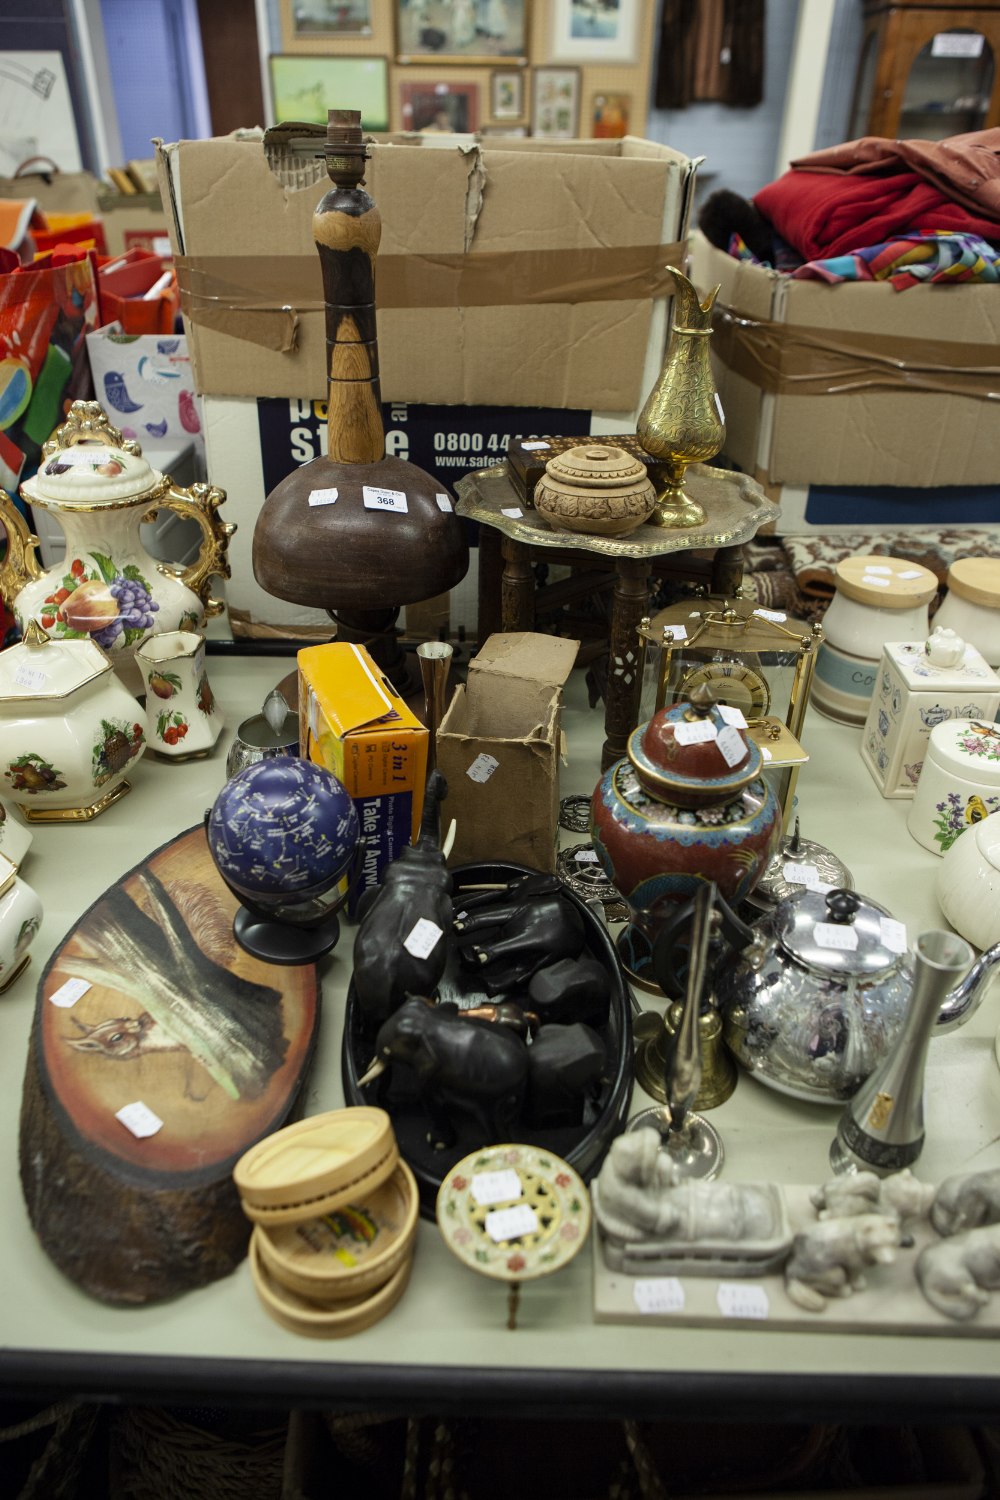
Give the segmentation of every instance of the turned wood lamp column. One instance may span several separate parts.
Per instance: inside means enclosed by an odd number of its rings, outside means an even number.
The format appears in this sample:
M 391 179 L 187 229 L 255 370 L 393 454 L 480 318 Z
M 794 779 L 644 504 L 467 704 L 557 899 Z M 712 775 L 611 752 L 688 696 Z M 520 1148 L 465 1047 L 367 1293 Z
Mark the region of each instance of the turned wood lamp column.
M 376 321 L 375 268 L 381 233 L 380 210 L 362 186 L 367 154 L 358 111 L 330 110 L 326 146 L 327 170 L 334 184 L 318 205 L 312 222 L 325 288 L 328 385 L 328 452 L 289 474 L 266 498 L 254 533 L 253 570 L 260 585 L 279 598 L 326 609 L 337 623 L 339 638 L 365 642 L 401 692 L 408 690 L 399 675 L 406 662 L 396 640 L 394 625 L 400 606 L 429 598 L 459 583 L 468 566 L 468 552 L 462 523 L 438 498 L 448 498 L 440 481 L 404 460 L 385 457 Z

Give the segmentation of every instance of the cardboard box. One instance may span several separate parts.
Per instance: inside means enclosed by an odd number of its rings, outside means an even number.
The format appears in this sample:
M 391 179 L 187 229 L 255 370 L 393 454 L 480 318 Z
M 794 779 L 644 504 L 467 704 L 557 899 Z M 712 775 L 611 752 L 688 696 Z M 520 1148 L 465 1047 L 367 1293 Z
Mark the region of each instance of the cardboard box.
M 691 238 L 691 277 L 703 292 L 720 283 L 711 359 L 728 429 L 724 451 L 734 463 L 766 484 L 785 485 L 938 487 L 995 485 L 1000 408 L 988 395 L 996 386 L 996 350 L 1000 337 L 1000 301 L 991 285 L 921 286 L 900 293 L 887 283 L 828 284 L 789 277 L 732 259 L 697 232 Z
M 614 141 L 577 141 L 560 150 L 538 141 L 429 150 L 413 145 L 373 145 L 365 185 L 379 206 L 383 225 L 377 273 L 382 398 L 438 404 L 548 406 L 618 414 L 617 430 L 627 430 L 660 371 L 672 282 L 664 267 L 681 256 L 696 164 L 668 147 L 630 137 Z M 324 398 L 327 382 L 322 280 L 311 218 L 329 180 L 315 154 L 287 158 L 279 180 L 259 141 L 225 138 L 160 146 L 158 153 L 161 190 L 172 220 L 171 232 L 198 386 L 202 394 Z
M 453 865 L 502 859 L 545 871 L 554 871 L 558 828 L 561 689 L 574 664 L 579 642 L 531 633 L 510 633 L 491 635 L 469 666 L 467 684 L 459 686 L 438 729 L 436 763 L 448 781 L 449 792 L 443 810 L 445 824 L 455 818 L 458 830 L 449 862 Z
M 386 868 L 418 834 L 427 772 L 428 733 L 363 648 L 341 642 L 306 648 L 297 654 L 300 747 L 302 755 L 332 772 L 342 782 L 355 804 L 361 825 L 363 849 L 359 874 L 351 888 L 349 910 L 352 915 L 362 894 L 380 882 Z
M 196 394 L 186 340 L 183 335 L 125 334 L 116 322 L 87 335 L 87 350 L 97 399 L 126 437 L 137 439 L 142 446 L 196 441 L 200 449 L 203 441 L 199 399 Z

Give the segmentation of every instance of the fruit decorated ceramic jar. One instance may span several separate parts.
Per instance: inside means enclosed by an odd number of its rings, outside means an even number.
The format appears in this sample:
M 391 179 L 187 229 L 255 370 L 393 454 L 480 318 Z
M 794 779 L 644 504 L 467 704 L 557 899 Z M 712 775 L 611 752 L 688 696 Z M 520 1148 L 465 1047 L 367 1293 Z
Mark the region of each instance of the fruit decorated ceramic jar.
M 661 710 L 629 736 L 627 756 L 608 769 L 592 798 L 590 827 L 595 849 L 610 880 L 630 907 L 630 921 L 618 939 L 619 957 L 628 971 L 642 983 L 654 983 L 650 966 L 651 948 L 666 919 L 706 881 L 712 881 L 730 905 L 747 897 L 763 873 L 780 836 L 781 810 L 762 772 L 762 754 L 737 722 L 743 715 L 715 702 L 709 688 L 693 689 L 690 700 Z
M 129 789 L 127 777 L 146 747 L 141 708 L 113 672 L 108 656 L 92 639 L 58 641 L 50 639 L 36 622 L 29 622 L 24 642 L 0 653 L 0 787 L 8 799 L 16 803 L 30 822 L 91 820 Z
M 146 462 L 137 443 L 125 440 L 96 402 L 75 402 L 67 420 L 45 444 L 38 473 L 21 486 L 21 495 L 30 505 L 55 514 L 66 536 L 65 558 L 47 570 L 37 561 L 34 539 L 14 502 L 0 489 L 0 517 L 8 535 L 8 550 L 0 566 L 0 587 L 23 632 L 31 619 L 56 640 L 92 640 L 105 651 L 129 687 L 141 691 L 141 680 L 132 660 L 138 646 L 155 632 L 200 628 L 208 615 L 219 613 L 224 606 L 208 597 L 213 575 L 230 576 L 226 552 L 234 526 L 217 518 L 225 492 L 200 483 L 182 490 Z M 195 562 L 184 568 L 162 565 L 146 552 L 139 537 L 142 520 L 162 506 L 199 523 L 203 539 Z

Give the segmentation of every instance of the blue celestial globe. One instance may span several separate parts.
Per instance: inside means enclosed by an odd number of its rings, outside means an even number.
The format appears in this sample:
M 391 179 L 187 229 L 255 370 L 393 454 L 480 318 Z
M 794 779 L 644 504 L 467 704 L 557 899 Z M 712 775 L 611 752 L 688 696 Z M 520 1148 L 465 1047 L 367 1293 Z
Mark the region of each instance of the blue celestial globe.
M 351 867 L 360 838 L 360 825 L 355 807 L 343 784 L 329 771 L 301 758 L 268 758 L 242 769 L 223 786 L 206 821 L 209 848 L 222 877 L 241 898 L 258 906 L 296 905 L 326 894 L 345 876 Z

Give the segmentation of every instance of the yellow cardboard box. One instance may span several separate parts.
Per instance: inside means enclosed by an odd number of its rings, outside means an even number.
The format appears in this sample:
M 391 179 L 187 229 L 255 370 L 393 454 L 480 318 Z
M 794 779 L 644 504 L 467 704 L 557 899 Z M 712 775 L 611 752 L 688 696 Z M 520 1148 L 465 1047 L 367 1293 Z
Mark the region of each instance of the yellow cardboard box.
M 351 892 L 349 911 L 353 914 L 363 893 L 381 882 L 386 868 L 418 833 L 427 771 L 428 733 L 363 647 L 337 642 L 302 649 L 298 654 L 300 742 L 302 755 L 329 770 L 340 779 L 355 803 L 361 825 L 363 849 L 360 871 Z

